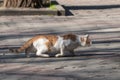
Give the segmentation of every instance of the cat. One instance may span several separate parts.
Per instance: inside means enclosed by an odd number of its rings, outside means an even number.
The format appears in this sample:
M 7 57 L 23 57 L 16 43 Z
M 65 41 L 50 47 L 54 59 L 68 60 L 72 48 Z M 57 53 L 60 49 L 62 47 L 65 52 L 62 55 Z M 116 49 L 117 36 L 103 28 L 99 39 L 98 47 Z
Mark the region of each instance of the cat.
M 10 49 L 11 52 L 15 53 L 19 53 L 23 51 L 25 51 L 26 56 L 29 57 L 30 57 L 29 54 L 31 51 L 35 51 L 36 52 L 36 56 L 46 57 L 50 57 L 49 54 L 50 52 L 54 52 L 58 53 L 54 56 L 56 57 L 60 57 L 64 56 L 65 52 L 66 51 L 70 52 L 73 56 L 74 54 L 74 49 L 75 49 L 80 46 L 89 46 L 93 43 L 92 42 L 89 36 L 89 35 L 80 36 L 75 34 L 66 34 L 61 36 L 59 35 L 39 35 L 34 37 L 27 41 L 24 45 L 17 49 Z

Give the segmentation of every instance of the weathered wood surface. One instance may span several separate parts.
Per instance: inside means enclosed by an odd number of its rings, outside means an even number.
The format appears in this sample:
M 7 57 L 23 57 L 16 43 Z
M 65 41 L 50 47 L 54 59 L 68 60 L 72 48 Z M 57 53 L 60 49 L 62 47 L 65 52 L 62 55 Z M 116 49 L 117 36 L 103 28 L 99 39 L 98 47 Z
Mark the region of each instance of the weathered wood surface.
M 76 16 L 60 16 L 62 17 L 54 16 L 6 16 L 0 16 L 0 69 L 0 80 L 119 80 L 120 78 L 120 8 L 111 8 L 107 9 L 101 9 L 91 10 L 93 9 L 85 10 L 79 10 L 81 9 L 75 10 L 69 10 Z M 20 54 L 16 55 L 8 52 L 8 48 L 21 46 L 24 42 L 33 36 L 37 34 L 55 34 L 72 33 L 81 34 L 90 34 L 92 38 L 93 42 L 93 46 L 84 48 L 81 47 L 76 50 L 76 57 L 51 58 L 43 58 L 37 57 L 25 58 L 24 54 Z M 99 0 L 93 0 L 95 1 L 99 1 L 101 5 L 104 0 L 103 1 Z M 90 0 L 81 0 L 84 1 L 92 1 Z M 118 1 L 116 0 L 108 0 L 110 1 Z M 7 54 L 4 57 L 3 53 Z M 112 2 L 111 3 L 108 4 L 112 4 Z M 120 2 L 115 2 L 118 3 Z

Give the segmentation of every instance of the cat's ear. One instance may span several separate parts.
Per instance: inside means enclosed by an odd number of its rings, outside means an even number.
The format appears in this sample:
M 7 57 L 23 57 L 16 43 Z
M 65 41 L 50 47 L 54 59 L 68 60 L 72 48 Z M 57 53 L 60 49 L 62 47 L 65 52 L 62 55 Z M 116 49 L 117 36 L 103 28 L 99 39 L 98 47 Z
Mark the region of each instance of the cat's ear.
M 84 36 L 87 38 L 89 38 L 89 35 L 87 34 Z

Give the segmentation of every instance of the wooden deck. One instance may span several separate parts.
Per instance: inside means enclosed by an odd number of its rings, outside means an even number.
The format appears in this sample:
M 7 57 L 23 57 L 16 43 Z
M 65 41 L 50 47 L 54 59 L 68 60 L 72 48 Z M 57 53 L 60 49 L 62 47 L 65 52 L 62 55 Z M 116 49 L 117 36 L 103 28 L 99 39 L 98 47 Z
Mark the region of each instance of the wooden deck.
M 69 4 L 66 4 L 65 8 L 69 11 L 71 12 L 67 14 L 74 14 L 74 16 L 37 16 L 0 16 L 0 80 L 34 80 L 85 80 L 119 80 L 120 78 L 119 73 L 120 75 L 120 9 L 119 7 L 115 7 L 104 9 L 81 9 L 78 6 L 77 9 L 71 6 L 70 2 Z M 91 47 L 81 47 L 76 50 L 76 57 L 72 57 L 52 58 L 45 58 L 35 57 L 27 58 L 22 54 L 18 54 L 18 55 L 11 53 L 8 52 L 8 48 L 21 46 L 24 42 L 33 36 L 39 34 L 62 34 L 64 33 L 75 33 L 80 35 L 89 34 L 90 34 L 91 38 L 92 38 L 93 44 Z M 104 3 L 104 5 L 108 4 L 107 2 L 99 0 L 94 0 L 95 2 L 100 1 L 100 4 Z M 112 0 L 114 5 L 118 4 L 118 2 L 115 4 L 113 0 Z M 66 2 L 60 2 L 61 5 Z M 109 2 L 111 6 L 113 4 Z M 85 1 L 87 2 L 89 0 L 84 0 Z M 82 2 L 83 0 L 79 0 Z M 91 5 L 93 5 L 92 2 Z M 65 0 L 60 0 L 63 1 Z

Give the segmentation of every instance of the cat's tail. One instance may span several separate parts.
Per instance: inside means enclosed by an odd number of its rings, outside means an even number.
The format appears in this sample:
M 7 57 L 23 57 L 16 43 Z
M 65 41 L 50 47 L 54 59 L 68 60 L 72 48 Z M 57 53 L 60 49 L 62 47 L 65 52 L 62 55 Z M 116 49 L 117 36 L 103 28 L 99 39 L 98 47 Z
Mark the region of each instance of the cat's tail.
M 31 41 L 33 40 L 28 40 L 30 41 L 27 41 L 24 45 L 17 49 L 9 49 L 10 52 L 14 53 L 18 53 L 22 52 L 26 49 L 31 46 L 33 42 Z

